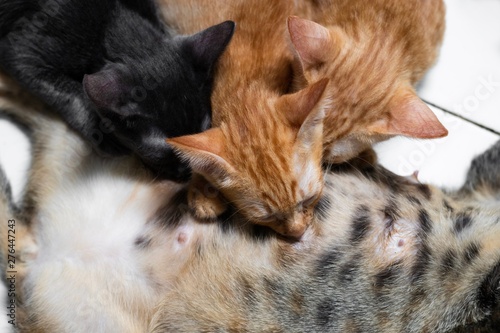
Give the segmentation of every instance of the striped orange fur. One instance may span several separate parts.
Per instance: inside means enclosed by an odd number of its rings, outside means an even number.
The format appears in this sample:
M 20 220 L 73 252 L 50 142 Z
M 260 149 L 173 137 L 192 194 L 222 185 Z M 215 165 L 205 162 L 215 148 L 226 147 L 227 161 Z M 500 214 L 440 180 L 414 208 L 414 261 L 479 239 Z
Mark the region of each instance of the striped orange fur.
M 232 1 L 230 5 L 226 1 L 186 0 L 161 0 L 167 22 L 185 33 L 228 19 L 237 22 L 237 30 L 230 45 L 218 65 L 212 100 L 214 129 L 204 133 L 167 140 L 190 163 L 194 171 L 219 190 L 222 195 L 210 193 L 208 184 L 196 180 L 190 195 L 190 206 L 199 218 L 214 218 L 226 208 L 220 201 L 222 196 L 252 222 L 265 225 L 286 236 L 301 237 L 310 222 L 310 212 L 321 192 L 323 185 L 321 165 L 324 161 L 338 163 L 354 157 L 375 142 L 397 135 L 427 138 L 445 136 L 446 131 L 431 111 L 415 94 L 412 85 L 432 63 L 442 36 L 444 7 L 441 1 L 410 1 L 402 3 L 395 0 L 359 1 Z M 317 20 L 328 27 L 295 17 L 288 18 L 292 13 Z M 298 92 L 286 95 L 290 88 Z

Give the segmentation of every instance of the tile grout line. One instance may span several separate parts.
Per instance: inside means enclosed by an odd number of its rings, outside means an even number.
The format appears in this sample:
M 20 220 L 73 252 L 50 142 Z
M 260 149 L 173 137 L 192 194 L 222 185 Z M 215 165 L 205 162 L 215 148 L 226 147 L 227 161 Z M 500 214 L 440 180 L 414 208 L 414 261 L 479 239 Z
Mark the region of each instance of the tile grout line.
M 438 109 L 444 112 L 463 120 L 477 126 L 498 136 L 500 136 L 500 132 L 494 130 L 477 122 L 476 122 L 465 117 L 452 111 L 446 109 L 442 107 L 428 101 L 424 99 L 422 99 L 425 103 Z

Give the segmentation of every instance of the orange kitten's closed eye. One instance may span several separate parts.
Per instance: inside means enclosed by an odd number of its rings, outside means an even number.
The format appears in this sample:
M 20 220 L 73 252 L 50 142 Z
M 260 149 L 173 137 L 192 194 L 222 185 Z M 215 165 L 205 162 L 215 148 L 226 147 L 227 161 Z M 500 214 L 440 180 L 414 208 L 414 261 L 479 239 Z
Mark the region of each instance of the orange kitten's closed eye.
M 286 236 L 298 238 L 303 234 L 311 221 L 313 206 L 320 196 L 323 186 L 323 176 L 321 165 L 323 146 L 323 120 L 327 103 L 323 96 L 328 80 L 324 79 L 297 93 L 280 97 L 274 96 L 265 96 L 247 111 L 252 115 L 248 120 L 220 126 L 199 134 L 170 139 L 166 140 L 191 166 L 193 171 L 204 177 L 219 190 L 237 211 L 255 223 L 267 226 Z M 192 207 L 193 211 L 208 211 L 217 204 L 210 199 L 204 200 L 208 208 Z
M 219 189 L 227 201 L 252 222 L 266 225 L 283 234 L 299 237 L 307 227 L 313 210 L 299 206 L 310 197 L 319 195 L 323 187 L 322 161 L 342 162 L 369 148 L 372 143 L 396 135 L 428 138 L 446 135 L 446 131 L 433 114 L 416 95 L 412 85 L 432 63 L 442 34 L 443 8 L 442 0 L 424 1 L 377 0 L 322 0 L 307 10 L 320 24 L 296 18 L 289 19 L 288 26 L 294 59 L 294 94 L 282 96 L 290 88 L 292 53 L 287 51 L 284 20 L 296 10 L 296 1 L 237 1 L 228 6 L 223 0 L 212 0 L 207 11 L 194 12 L 188 8 L 208 6 L 206 0 L 186 0 L 189 4 L 169 18 L 178 21 L 179 25 L 207 23 L 219 16 L 237 17 L 238 28 L 227 51 L 219 63 L 212 98 L 214 128 L 204 133 L 168 140 L 181 157 L 190 163 L 193 170 Z M 191 18 L 180 22 L 180 13 Z

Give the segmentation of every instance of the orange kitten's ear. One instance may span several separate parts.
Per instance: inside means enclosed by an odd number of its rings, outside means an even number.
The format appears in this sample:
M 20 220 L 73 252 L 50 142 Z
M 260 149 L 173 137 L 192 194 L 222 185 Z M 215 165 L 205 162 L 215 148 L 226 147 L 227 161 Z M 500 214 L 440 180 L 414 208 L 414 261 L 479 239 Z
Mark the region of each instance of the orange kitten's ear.
M 194 171 L 201 174 L 210 180 L 223 181 L 227 175 L 234 171 L 233 167 L 228 163 L 226 155 L 224 151 L 225 143 L 225 139 L 221 130 L 217 128 L 213 128 L 201 133 L 179 137 L 167 139 L 166 140 L 180 156 L 188 162 Z
M 299 128 L 302 126 L 306 119 L 313 111 L 318 104 L 323 104 L 327 102 L 323 97 L 325 89 L 329 81 L 328 79 L 323 79 L 296 93 L 282 96 L 277 103 L 277 108 L 286 114 L 285 115 L 292 126 Z
M 389 105 L 389 114 L 387 118 L 378 121 L 372 125 L 369 129 L 379 134 L 396 135 L 402 135 L 417 138 L 438 138 L 446 136 L 449 132 L 441 123 L 430 108 L 411 90 L 407 90 L 406 92 L 398 93 L 391 101 Z
M 293 16 L 288 17 L 288 30 L 290 37 L 292 43 L 304 70 L 309 68 L 318 66 L 326 62 L 331 59 L 333 50 L 339 49 L 338 42 L 341 38 L 332 38 L 336 34 L 331 33 L 328 29 L 312 21 L 311 21 Z
M 323 96 L 329 79 L 323 79 L 294 94 L 282 96 L 278 101 L 277 109 L 282 110 L 286 116 L 291 125 L 298 129 L 295 145 L 297 152 L 301 156 L 300 160 L 305 161 L 310 159 L 311 154 L 316 155 L 320 160 L 321 158 L 323 135 L 323 120 L 325 116 L 329 100 Z

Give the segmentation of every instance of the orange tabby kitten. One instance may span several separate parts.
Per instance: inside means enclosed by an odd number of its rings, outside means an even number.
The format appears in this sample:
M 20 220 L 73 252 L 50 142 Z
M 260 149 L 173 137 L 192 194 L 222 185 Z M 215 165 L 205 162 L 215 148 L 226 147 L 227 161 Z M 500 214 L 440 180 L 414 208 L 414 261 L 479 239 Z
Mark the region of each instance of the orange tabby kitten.
M 239 0 L 228 2 L 224 0 L 163 0 L 161 4 L 167 21 L 183 33 L 227 19 L 232 18 L 237 22 L 236 32 L 227 50 L 218 63 L 212 96 L 213 128 L 199 136 L 193 135 L 168 140 L 190 163 L 194 171 L 201 175 L 222 192 L 223 196 L 251 221 L 268 226 L 282 234 L 294 237 L 302 235 L 311 218 L 313 206 L 321 194 L 323 183 L 321 166 L 317 161 L 321 160 L 322 148 L 322 121 L 327 100 L 321 97 L 328 81 L 323 80 L 295 94 L 285 95 L 290 86 L 293 55 L 287 48 L 286 31 L 287 16 L 295 11 L 293 1 L 283 0 L 270 2 L 262 0 L 254 1 Z M 195 176 L 189 197 L 190 205 L 198 217 L 204 218 L 215 217 L 226 208 L 218 198 L 211 198 L 203 180 Z
M 289 1 L 276 1 L 271 3 L 264 1 L 237 1 L 225 6 L 218 2 L 209 2 L 216 8 L 206 7 L 206 0 L 177 1 L 164 0 L 166 13 L 172 13 L 166 20 L 175 25 L 174 21 L 193 23 L 193 28 L 200 29 L 199 23 L 206 16 L 217 16 L 215 20 L 228 19 L 236 20 L 238 26 L 234 38 L 219 64 L 213 95 L 214 129 L 199 134 L 168 140 L 189 161 L 194 170 L 222 192 L 223 196 L 251 221 L 269 226 L 281 234 L 297 237 L 302 235 L 310 222 L 312 209 L 319 197 L 323 186 L 321 164 L 324 159 L 335 162 L 341 162 L 353 157 L 373 143 L 397 134 L 418 137 L 440 137 L 447 133 L 433 114 L 414 94 L 410 84 L 431 62 L 418 61 L 423 53 L 426 59 L 434 59 L 439 38 L 433 44 L 432 52 L 409 46 L 414 41 L 398 31 L 413 25 L 423 25 L 426 20 L 407 20 L 408 15 L 420 16 L 414 6 L 402 5 L 399 11 L 391 11 L 396 1 L 378 1 L 370 2 L 342 1 L 343 6 L 324 3 L 311 5 L 311 16 L 325 8 L 317 8 L 327 5 L 333 21 L 336 16 L 346 16 L 342 26 L 332 27 L 345 39 L 341 40 L 328 30 L 310 22 L 293 18 L 289 20 L 289 30 L 292 42 L 297 50 L 296 63 L 300 74 L 296 84 L 306 85 L 318 78 L 332 77 L 332 81 L 323 96 L 326 81 L 320 81 L 292 95 L 277 97 L 286 90 L 290 61 L 282 29 L 287 15 L 297 10 Z M 196 178 L 189 202 L 199 217 L 213 217 L 225 209 L 219 197 L 209 198 L 203 182 Z M 415 27 L 414 35 L 415 43 L 429 38 L 420 27 Z M 335 45 L 332 35 L 341 42 Z M 326 113 L 325 128 L 323 134 L 323 119 Z M 405 12 L 411 7 L 412 13 Z
M 295 17 L 289 17 L 288 26 L 291 41 L 295 49 L 296 85 L 302 87 L 321 78 L 329 78 L 330 82 L 327 88 L 327 97 L 332 99 L 332 108 L 326 112 L 324 138 L 325 160 L 335 163 L 346 161 L 368 148 L 374 143 L 395 135 L 402 135 L 418 138 L 435 138 L 445 136 L 447 132 L 426 104 L 417 97 L 413 87 L 435 60 L 443 36 L 445 8 L 443 0 L 413 0 L 409 1 L 389 0 L 316 0 L 309 3 L 313 12 L 311 19 L 326 26 Z

